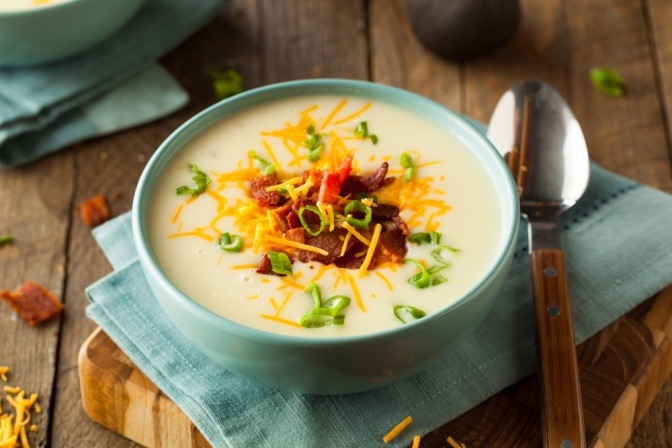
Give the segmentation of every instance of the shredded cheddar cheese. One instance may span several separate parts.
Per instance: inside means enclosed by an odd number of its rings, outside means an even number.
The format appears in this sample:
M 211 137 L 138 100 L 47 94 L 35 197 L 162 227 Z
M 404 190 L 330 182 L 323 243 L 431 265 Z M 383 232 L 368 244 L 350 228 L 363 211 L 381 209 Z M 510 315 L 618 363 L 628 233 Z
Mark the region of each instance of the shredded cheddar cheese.
M 31 432 L 37 432 L 38 428 L 36 424 L 27 425 L 31 422 L 31 411 L 34 409 L 38 413 L 39 404 L 37 402 L 38 398 L 38 394 L 31 394 L 30 398 L 25 398 L 25 392 L 19 387 L 4 386 L 3 390 L 7 395 L 3 398 L 9 403 L 12 408 L 9 412 L 5 412 L 2 408 L 2 397 L 0 397 L 0 448 L 30 448 L 29 440 L 27 435 L 26 428 L 29 428 Z M 9 371 L 8 366 L 0 366 L 0 377 L 3 381 L 7 381 L 6 375 Z
M 458 444 L 450 435 L 447 439 L 447 442 L 454 448 L 467 448 L 465 444 L 464 443 Z
M 374 228 L 374 232 L 365 258 L 359 270 L 359 277 L 361 277 L 366 273 L 371 261 L 381 233 L 382 227 L 381 223 L 377 223 Z
M 272 236 L 270 235 L 266 235 L 265 239 L 274 243 L 287 246 L 305 250 L 317 253 L 323 255 L 328 255 L 328 252 L 323 249 L 289 240 Z
M 415 435 L 413 439 L 412 448 L 419 448 L 420 446 L 421 436 L 419 435 Z
M 383 438 L 383 443 L 388 443 L 400 434 L 407 426 L 411 424 L 413 420 L 411 416 L 408 416 L 398 424 L 387 434 Z
M 348 230 L 349 234 L 351 234 L 357 238 L 360 241 L 367 246 L 370 246 L 371 242 L 366 238 L 347 222 L 343 222 L 342 224 L 341 222 L 342 227 Z

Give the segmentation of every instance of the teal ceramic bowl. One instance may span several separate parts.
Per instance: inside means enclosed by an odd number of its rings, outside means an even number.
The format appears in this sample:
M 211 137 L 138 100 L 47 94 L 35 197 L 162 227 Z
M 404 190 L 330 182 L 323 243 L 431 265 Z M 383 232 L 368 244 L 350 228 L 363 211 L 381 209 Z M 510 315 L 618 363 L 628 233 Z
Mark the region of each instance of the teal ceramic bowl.
M 4 10 L 0 8 L 0 67 L 17 67 L 44 64 L 60 60 L 87 50 L 109 37 L 125 24 L 138 10 L 145 0 L 64 0 L 12 10 Z M 26 0 L 25 4 L 30 5 L 30 0 Z
M 508 272 L 513 255 L 519 220 L 519 208 L 517 190 L 502 159 L 486 138 L 459 115 L 432 101 L 404 90 L 362 81 L 325 79 L 297 81 L 271 85 L 246 92 L 211 106 L 188 121 L 167 138 L 148 163 L 139 181 L 134 200 L 132 214 L 133 233 L 141 265 L 154 295 L 176 328 L 199 349 L 227 369 L 248 379 L 279 389 L 315 394 L 343 394 L 373 389 L 401 380 L 421 371 L 440 359 L 466 335 L 474 330 L 489 310 Z M 250 328 L 216 315 L 192 300 L 174 286 L 162 271 L 152 252 L 148 231 L 148 211 L 152 208 L 151 197 L 157 180 L 169 161 L 188 142 L 213 123 L 251 107 L 277 99 L 314 94 L 332 94 L 363 97 L 402 106 L 438 123 L 467 145 L 476 155 L 483 168 L 499 187 L 497 200 L 503 211 L 501 237 L 495 260 L 479 281 L 455 303 L 410 324 L 378 333 L 330 339 L 281 335 Z

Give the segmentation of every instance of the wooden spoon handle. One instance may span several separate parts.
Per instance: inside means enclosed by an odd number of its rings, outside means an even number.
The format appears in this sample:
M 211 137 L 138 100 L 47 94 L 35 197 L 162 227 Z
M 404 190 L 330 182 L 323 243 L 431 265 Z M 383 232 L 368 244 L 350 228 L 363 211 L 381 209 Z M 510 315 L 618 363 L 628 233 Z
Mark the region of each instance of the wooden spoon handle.
M 586 448 L 582 401 L 581 397 L 578 364 L 576 353 L 572 318 L 563 253 L 558 249 L 542 249 L 533 251 L 530 258 L 535 310 L 538 366 L 538 375 L 541 393 L 541 413 L 543 446 L 551 448 Z

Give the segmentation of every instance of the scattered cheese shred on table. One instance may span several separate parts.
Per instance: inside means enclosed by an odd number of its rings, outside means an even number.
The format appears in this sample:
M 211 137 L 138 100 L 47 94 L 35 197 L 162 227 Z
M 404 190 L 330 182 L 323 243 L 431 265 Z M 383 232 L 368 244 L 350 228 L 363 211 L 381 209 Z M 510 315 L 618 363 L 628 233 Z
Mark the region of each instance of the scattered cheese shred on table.
M 411 416 L 408 416 L 402 421 L 398 424 L 387 434 L 383 438 L 383 443 L 388 443 L 392 440 L 408 426 L 413 420 Z
M 419 435 L 415 435 L 413 439 L 413 441 L 412 448 L 420 448 L 420 444 L 421 436 Z
M 464 443 L 458 444 L 450 435 L 447 439 L 447 442 L 454 448 L 466 448 L 466 446 Z
M 38 432 L 38 427 L 34 424 L 28 425 L 31 420 L 31 410 L 38 407 L 38 394 L 31 394 L 30 398 L 25 398 L 25 391 L 19 387 L 4 386 L 5 397 L 0 397 L 0 448 L 30 448 L 29 442 L 26 430 L 28 427 L 31 432 Z M 3 381 L 7 381 L 6 373 L 8 373 L 9 368 L 5 366 L 0 366 L 0 374 Z M 10 406 L 10 410 L 4 410 L 2 406 L 3 398 Z

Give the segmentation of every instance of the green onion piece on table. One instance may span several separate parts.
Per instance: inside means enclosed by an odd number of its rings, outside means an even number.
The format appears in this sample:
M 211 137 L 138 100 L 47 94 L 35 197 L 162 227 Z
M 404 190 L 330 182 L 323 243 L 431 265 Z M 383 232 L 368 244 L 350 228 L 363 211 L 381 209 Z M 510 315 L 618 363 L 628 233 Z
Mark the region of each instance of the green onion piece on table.
M 415 167 L 414 162 L 411 156 L 406 153 L 402 153 L 399 160 L 401 164 L 405 169 L 404 174 L 404 178 L 408 183 L 413 179 L 415 172 Z
M 344 213 L 346 216 L 343 220 L 352 226 L 358 228 L 367 228 L 371 221 L 372 217 L 372 209 L 368 206 L 362 202 L 358 200 L 353 200 L 346 205 L 344 209 Z M 354 212 L 359 212 L 365 214 L 364 218 L 359 219 L 348 215 Z
M 420 319 L 426 316 L 425 312 L 415 307 L 408 305 L 397 305 L 393 307 L 393 312 L 396 317 L 404 324 L 408 323 L 402 316 L 405 314 L 416 320 Z
M 603 94 L 614 97 L 619 97 L 623 96 L 626 82 L 625 78 L 617 72 L 608 68 L 594 68 L 590 70 L 590 75 L 593 85 Z
M 196 183 L 195 187 L 191 187 L 183 186 L 177 188 L 176 191 L 177 195 L 186 195 L 197 196 L 203 193 L 206 189 L 207 185 L 211 183 L 211 179 L 204 173 L 194 164 L 189 164 L 189 171 L 195 175 L 191 179 Z
M 287 254 L 283 252 L 279 252 L 269 251 L 267 255 L 271 264 L 271 268 L 273 272 L 279 275 L 292 275 L 292 264 Z
M 217 100 L 222 100 L 242 92 L 244 90 L 243 79 L 242 75 L 237 71 L 233 69 L 228 69 L 223 71 L 211 70 L 209 74 L 212 81 L 214 93 Z
M 230 252 L 240 252 L 243 247 L 243 241 L 241 237 L 237 235 L 226 232 L 221 235 L 219 240 L 218 245 L 222 250 Z
M 328 225 L 328 220 L 316 205 L 309 205 L 301 207 L 298 211 L 298 216 L 301 223 L 303 227 L 306 232 L 313 236 L 318 236 L 324 229 Z M 311 229 L 309 225 L 305 220 L 303 215 L 307 211 L 311 212 L 315 214 L 319 217 L 320 221 L 319 229 L 315 230 Z
M 3 235 L 0 235 L 0 246 L 1 246 L 12 243 L 13 242 L 13 238 L 11 235 L 7 234 Z

